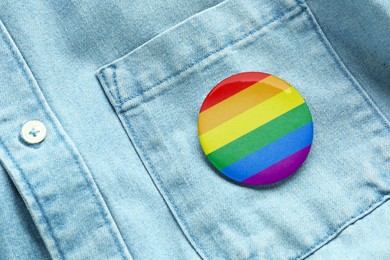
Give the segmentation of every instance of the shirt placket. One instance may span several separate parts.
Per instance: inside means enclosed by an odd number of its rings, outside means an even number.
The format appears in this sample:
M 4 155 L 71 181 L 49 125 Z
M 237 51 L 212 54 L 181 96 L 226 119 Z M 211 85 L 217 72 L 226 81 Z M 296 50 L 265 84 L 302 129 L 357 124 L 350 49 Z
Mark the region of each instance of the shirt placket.
M 84 259 L 97 257 L 107 259 L 132 259 L 126 246 L 111 214 L 86 164 L 76 147 L 63 128 L 46 101 L 37 83 L 30 70 L 4 25 L 0 21 L 0 160 L 10 176 L 22 197 L 52 257 L 56 259 Z

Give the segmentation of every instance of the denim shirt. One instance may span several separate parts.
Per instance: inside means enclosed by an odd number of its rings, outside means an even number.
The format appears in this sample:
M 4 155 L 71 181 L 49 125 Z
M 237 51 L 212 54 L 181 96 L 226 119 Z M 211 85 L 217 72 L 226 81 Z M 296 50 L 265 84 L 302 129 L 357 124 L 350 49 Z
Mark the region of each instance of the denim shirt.
M 0 259 L 289 259 L 390 258 L 390 206 L 388 202 L 390 189 L 390 33 L 390 2 L 379 0 L 365 1 L 305 0 L 121 1 L 52 1 L 34 0 L 18 1 L 2 0 L 0 7 Z M 202 153 L 197 134 L 197 118 L 200 106 L 209 91 L 224 78 L 244 71 L 260 71 L 273 74 L 291 83 L 304 97 L 311 110 L 314 124 L 314 139 L 310 155 L 296 174 L 277 184 L 252 188 L 234 183 L 221 176 Z M 43 143 L 27 144 L 20 136 L 21 127 L 29 120 L 39 120 L 45 124 L 48 133 Z

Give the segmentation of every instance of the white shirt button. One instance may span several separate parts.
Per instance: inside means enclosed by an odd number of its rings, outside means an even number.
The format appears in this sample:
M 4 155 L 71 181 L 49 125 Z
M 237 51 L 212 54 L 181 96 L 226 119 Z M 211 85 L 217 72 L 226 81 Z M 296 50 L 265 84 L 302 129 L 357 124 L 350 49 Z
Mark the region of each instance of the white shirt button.
M 32 120 L 27 122 L 23 125 L 21 133 L 22 137 L 27 143 L 31 144 L 35 144 L 40 142 L 44 140 L 46 136 L 46 129 L 45 125 L 41 122 L 36 120 Z

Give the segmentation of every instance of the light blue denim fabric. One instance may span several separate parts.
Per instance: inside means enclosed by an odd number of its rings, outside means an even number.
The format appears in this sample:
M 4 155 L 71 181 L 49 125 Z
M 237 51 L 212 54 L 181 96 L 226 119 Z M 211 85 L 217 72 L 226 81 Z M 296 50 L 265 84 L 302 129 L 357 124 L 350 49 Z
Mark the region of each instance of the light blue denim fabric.
M 315 259 L 366 258 L 388 259 L 390 255 L 389 208 L 390 176 L 390 85 L 390 4 L 386 1 L 322 1 L 280 0 L 174 1 L 4 1 L 0 2 L 0 179 L 0 259 L 230 259 L 299 259 L 310 257 Z M 197 115 L 203 99 L 218 82 L 230 75 L 245 71 L 262 71 L 283 78 L 300 91 L 311 109 L 315 130 L 313 146 L 308 159 L 295 175 L 276 185 L 254 188 L 238 185 L 224 178 L 209 164 L 200 147 L 197 136 Z M 41 144 L 29 145 L 20 138 L 20 129 L 27 120 L 41 120 L 47 126 L 47 137 Z

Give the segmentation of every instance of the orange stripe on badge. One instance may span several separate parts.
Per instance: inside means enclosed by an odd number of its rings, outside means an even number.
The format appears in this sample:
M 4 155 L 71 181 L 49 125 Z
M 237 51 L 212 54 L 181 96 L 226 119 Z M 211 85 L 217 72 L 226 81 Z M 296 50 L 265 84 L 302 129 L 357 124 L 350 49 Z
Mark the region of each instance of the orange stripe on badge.
M 209 93 L 201 107 L 200 112 L 204 111 L 208 109 L 218 103 L 228 98 L 261 80 L 269 76 L 269 74 L 257 72 L 249 72 L 247 73 L 243 73 L 237 74 L 225 79 L 215 86 L 211 92 Z M 209 97 L 212 96 L 212 98 Z
M 250 86 L 230 97 L 218 103 L 199 114 L 199 122 L 198 133 L 200 135 L 216 127 L 226 121 L 240 114 L 277 94 L 289 88 L 290 86 L 282 80 L 273 76 L 269 76 L 264 79 Z

